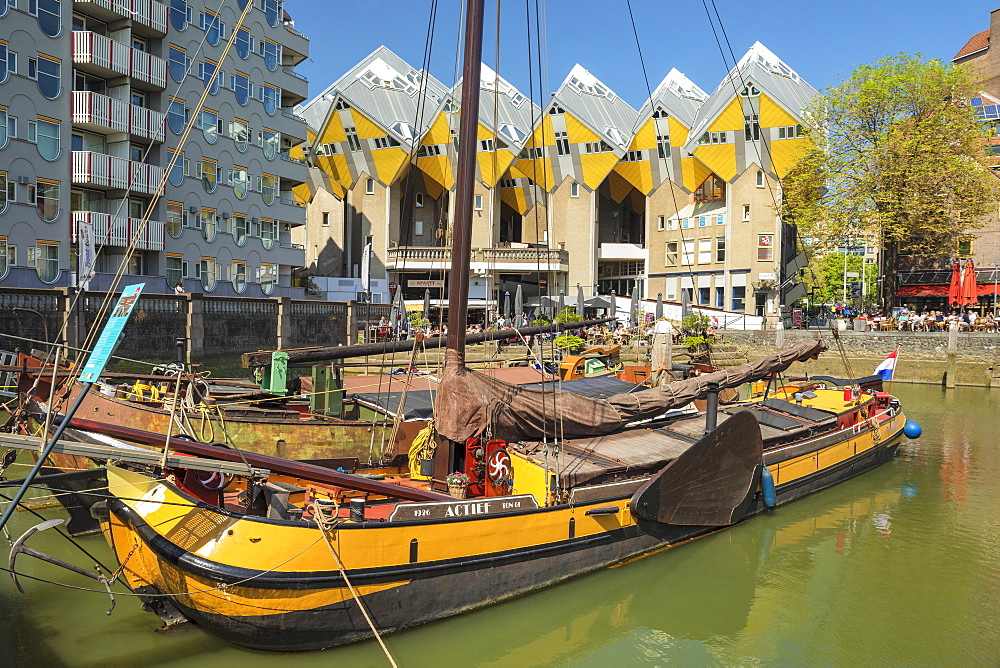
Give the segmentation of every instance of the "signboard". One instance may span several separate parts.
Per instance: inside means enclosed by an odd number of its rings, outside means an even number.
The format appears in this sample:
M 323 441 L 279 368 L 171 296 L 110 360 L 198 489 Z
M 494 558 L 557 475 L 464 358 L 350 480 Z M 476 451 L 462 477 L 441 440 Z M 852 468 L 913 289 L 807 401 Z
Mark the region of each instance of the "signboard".
M 89 222 L 80 222 L 77 227 L 78 235 L 78 286 L 85 290 L 89 288 L 89 281 L 95 276 L 96 255 L 93 224 Z
M 853 272 L 849 271 L 845 273 L 846 278 L 859 278 L 861 273 L 857 272 Z
M 777 274 L 772 272 L 770 273 L 761 272 L 759 275 L 759 280 L 777 280 Z
M 370 262 L 372 247 L 371 241 L 364 246 L 362 255 L 360 273 L 361 282 L 363 290 L 367 293 L 370 292 Z
M 388 285 L 390 291 L 394 291 L 398 285 L 394 282 L 390 281 Z
M 96 382 L 117 345 L 119 339 L 145 284 L 137 284 L 125 287 L 93 350 L 90 355 L 80 377 L 81 382 Z
M 406 281 L 409 288 L 433 288 L 444 289 L 444 280 L 416 279 L 410 279 Z
M 518 512 L 537 509 L 537 503 L 532 495 L 513 496 L 473 499 L 461 501 L 397 504 L 388 521 L 426 520 L 460 518 L 483 515 L 492 515 Z

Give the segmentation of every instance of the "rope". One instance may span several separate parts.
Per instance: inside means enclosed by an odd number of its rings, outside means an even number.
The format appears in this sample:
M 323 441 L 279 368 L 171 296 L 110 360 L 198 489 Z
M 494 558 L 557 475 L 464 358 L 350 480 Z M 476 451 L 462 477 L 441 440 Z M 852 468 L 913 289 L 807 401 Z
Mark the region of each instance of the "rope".
M 351 594 L 357 603 L 375 637 L 393 668 L 397 668 L 397 665 L 374 624 L 359 596 L 349 579 L 341 558 L 334 547 L 328 532 L 336 527 L 337 523 L 335 519 L 327 514 L 328 508 L 314 500 L 310 506 L 313 512 L 313 517 L 324 538 L 326 543 Z M 334 509 L 339 508 L 334 501 Z

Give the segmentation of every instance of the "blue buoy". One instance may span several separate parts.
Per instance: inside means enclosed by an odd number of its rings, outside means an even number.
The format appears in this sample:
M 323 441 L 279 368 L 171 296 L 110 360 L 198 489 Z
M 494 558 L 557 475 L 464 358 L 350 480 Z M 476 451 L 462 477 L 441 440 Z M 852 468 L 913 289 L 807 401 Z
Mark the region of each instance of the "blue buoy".
M 776 506 L 776 495 L 773 476 L 768 468 L 764 465 L 761 475 L 761 487 L 764 504 L 767 510 L 773 510 Z
M 915 439 L 920 437 L 922 433 L 922 427 L 916 421 L 908 419 L 904 425 L 903 431 L 904 435 L 911 439 Z

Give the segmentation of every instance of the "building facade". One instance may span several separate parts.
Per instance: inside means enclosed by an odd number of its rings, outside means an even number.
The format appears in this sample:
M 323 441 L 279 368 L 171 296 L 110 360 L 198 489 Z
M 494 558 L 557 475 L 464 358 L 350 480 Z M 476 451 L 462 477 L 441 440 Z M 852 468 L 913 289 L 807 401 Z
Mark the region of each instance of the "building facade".
M 8 64 L 0 113 L 7 116 L 1 154 L 7 154 L 6 205 L 0 212 L 0 241 L 6 252 L 0 287 L 63 287 L 77 284 L 77 240 L 82 226 L 91 228 L 99 250 L 90 290 L 107 290 L 116 271 L 145 282 L 147 292 L 171 292 L 179 281 L 185 290 L 225 295 L 302 295 L 302 289 L 292 287 L 292 270 L 304 263 L 304 249 L 291 241 L 292 229 L 305 224 L 305 207 L 292 190 L 306 181 L 306 166 L 291 150 L 308 139 L 305 121 L 292 110 L 307 97 L 307 81 L 293 69 L 308 56 L 308 40 L 295 27 L 278 0 L 256 0 L 240 26 L 245 2 L 219 3 L 173 0 L 168 5 L 154 0 L 109 1 L 13 0 L 0 20 L 0 52 Z M 194 126 L 182 146 L 181 141 L 189 122 Z M 199 99 L 207 87 L 208 94 L 199 112 Z M 221 56 L 231 40 L 232 45 L 224 62 Z
M 473 277 L 470 304 L 495 304 L 520 286 L 526 298 L 548 295 L 605 294 L 655 296 L 777 318 L 779 302 L 795 300 L 796 253 L 774 210 L 780 195 L 779 179 L 792 168 L 807 139 L 800 136 L 801 113 L 817 92 L 758 42 L 710 95 L 674 68 L 638 110 L 578 64 L 541 109 L 490 68 L 483 65 L 473 237 Z M 303 196 L 311 198 L 309 225 L 298 231 L 310 273 L 352 278 L 362 293 L 362 253 L 371 244 L 370 276 L 402 288 L 404 299 L 420 300 L 429 288 L 436 299 L 445 295 L 449 262 L 457 133 L 461 80 L 452 90 L 382 47 L 302 108 L 311 130 L 306 154 L 312 166 Z

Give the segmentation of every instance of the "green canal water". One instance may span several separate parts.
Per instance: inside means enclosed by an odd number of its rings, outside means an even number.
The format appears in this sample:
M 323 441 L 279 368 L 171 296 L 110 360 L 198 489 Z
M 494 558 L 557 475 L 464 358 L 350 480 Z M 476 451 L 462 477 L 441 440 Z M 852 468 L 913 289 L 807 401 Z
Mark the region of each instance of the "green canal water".
M 766 664 L 771 665 L 1000 665 L 1000 453 L 1000 392 L 963 387 L 949 392 L 933 386 L 898 385 L 892 389 L 905 403 L 908 415 L 925 426 L 920 440 L 903 442 L 898 458 L 867 474 L 727 530 L 620 567 L 601 571 L 532 595 L 385 638 L 400 666 L 662 665 L 669 662 L 684 665 Z M 139 610 L 136 600 L 121 596 L 111 617 L 108 597 L 24 581 L 26 594 L 19 594 L 6 576 L 0 577 L 0 666 L 270 665 L 379 666 L 388 664 L 376 642 L 368 642 L 321 652 L 282 655 L 235 648 L 193 627 L 157 633 L 158 619 Z M 33 546 L 86 565 L 66 542 L 41 533 L 30 540 Z M 25 559 L 18 569 L 84 586 L 94 583 Z M 99 559 L 111 561 L 102 538 L 82 541 Z M 15 535 L 35 521 L 19 512 L 13 528 Z

